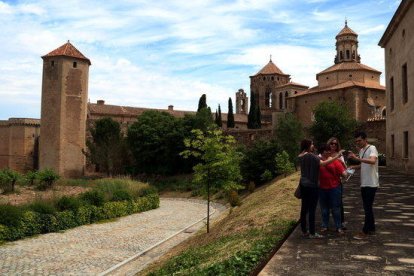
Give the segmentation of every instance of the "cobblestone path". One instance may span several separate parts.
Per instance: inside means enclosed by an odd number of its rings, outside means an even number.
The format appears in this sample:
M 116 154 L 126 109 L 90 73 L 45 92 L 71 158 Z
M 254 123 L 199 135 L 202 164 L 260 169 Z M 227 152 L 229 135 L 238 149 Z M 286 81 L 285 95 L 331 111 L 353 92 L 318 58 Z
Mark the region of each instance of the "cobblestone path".
M 0 275 L 96 275 L 103 272 L 172 235 L 198 221 L 206 216 L 206 203 L 201 201 L 170 199 L 161 199 L 160 208 L 142 213 L 136 214 L 121 218 L 113 222 L 83 226 L 60 233 L 52 233 L 5 244 L 0 247 Z

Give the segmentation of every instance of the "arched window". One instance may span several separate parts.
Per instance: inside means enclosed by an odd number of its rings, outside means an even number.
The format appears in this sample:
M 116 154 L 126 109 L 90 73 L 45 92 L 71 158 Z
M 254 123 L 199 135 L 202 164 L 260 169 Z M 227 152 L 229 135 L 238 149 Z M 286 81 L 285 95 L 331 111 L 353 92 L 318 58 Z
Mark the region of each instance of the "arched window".
M 286 109 L 287 107 L 287 99 L 289 96 L 288 91 L 286 91 L 285 94 L 285 102 L 284 105 Z
M 279 95 L 279 109 L 283 109 L 283 93 L 282 91 Z
M 350 59 L 350 51 L 348 50 L 346 50 L 346 58 L 349 59 Z
M 343 57 L 343 53 L 344 52 L 340 51 L 340 58 L 342 61 Z
M 271 103 L 272 105 L 271 101 L 272 93 L 270 88 L 269 87 L 266 89 L 265 96 L 265 106 L 267 107 L 271 107 Z

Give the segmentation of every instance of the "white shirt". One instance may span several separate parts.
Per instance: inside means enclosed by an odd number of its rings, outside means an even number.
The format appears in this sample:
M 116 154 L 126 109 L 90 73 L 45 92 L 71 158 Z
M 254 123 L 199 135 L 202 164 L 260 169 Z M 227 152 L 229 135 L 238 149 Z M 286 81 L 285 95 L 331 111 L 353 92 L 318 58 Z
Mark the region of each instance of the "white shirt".
M 379 183 L 378 162 L 378 152 L 375 146 L 371 145 L 367 145 L 367 146 L 360 150 L 359 155 L 361 159 L 368 159 L 373 156 L 377 157 L 375 164 L 369 164 L 361 162 L 361 187 L 379 187 Z

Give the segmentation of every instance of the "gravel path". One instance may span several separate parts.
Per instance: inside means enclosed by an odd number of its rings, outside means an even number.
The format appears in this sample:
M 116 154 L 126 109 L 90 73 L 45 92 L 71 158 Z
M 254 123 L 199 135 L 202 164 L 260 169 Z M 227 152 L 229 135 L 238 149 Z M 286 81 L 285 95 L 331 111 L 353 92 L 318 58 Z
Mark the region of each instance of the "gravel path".
M 0 275 L 98 275 L 132 256 L 137 254 L 193 224 L 206 216 L 206 202 L 200 201 L 177 199 L 161 199 L 160 208 L 142 213 L 136 214 L 121 218 L 114 222 L 82 226 L 62 233 L 52 233 L 5 244 L 0 247 Z M 212 206 L 213 212 L 217 206 Z

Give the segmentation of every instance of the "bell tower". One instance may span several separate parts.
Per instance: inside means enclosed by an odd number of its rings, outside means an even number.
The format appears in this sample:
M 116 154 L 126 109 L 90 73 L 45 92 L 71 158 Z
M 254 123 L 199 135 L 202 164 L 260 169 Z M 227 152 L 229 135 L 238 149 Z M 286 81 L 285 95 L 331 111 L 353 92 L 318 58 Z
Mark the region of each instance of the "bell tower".
M 344 28 L 340 31 L 336 37 L 336 54 L 334 62 L 336 64 L 344 62 L 356 62 L 360 63 L 360 57 L 358 53 L 358 35 L 353 30 L 349 28 L 347 24 L 347 20 L 345 20 L 345 24 Z
M 244 91 L 243 89 L 239 89 L 237 93 L 236 91 L 236 114 L 248 114 L 248 99 L 247 95 Z
M 39 169 L 50 168 L 63 177 L 78 177 L 84 175 L 85 161 L 85 157 L 82 151 L 85 149 L 86 123 L 88 91 L 88 80 L 90 61 L 68 41 L 67 43 L 56 49 L 46 55 L 42 56 L 43 62 L 42 92 L 41 109 L 41 122 L 39 152 Z

